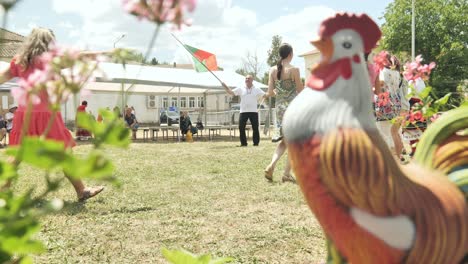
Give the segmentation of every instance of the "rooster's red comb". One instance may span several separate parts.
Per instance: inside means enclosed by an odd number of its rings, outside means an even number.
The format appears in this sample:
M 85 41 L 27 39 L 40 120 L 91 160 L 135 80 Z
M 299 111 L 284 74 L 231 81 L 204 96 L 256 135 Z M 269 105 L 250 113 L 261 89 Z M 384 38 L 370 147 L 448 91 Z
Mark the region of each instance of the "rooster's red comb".
M 341 13 L 337 13 L 334 17 L 329 18 L 323 21 L 320 27 L 319 32 L 319 36 L 323 38 L 326 37 L 331 37 L 335 33 L 340 30 L 345 29 L 350 29 L 354 30 L 360 34 L 363 40 L 364 44 L 364 48 L 365 52 L 370 52 L 376 45 L 381 36 L 381 32 L 378 26 L 370 17 L 365 14 L 356 15 L 356 14 Z

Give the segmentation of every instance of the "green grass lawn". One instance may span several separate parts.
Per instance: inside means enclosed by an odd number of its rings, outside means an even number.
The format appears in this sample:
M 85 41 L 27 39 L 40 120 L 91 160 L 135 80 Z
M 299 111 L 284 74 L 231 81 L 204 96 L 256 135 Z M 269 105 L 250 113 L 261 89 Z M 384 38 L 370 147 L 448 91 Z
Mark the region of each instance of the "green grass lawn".
M 75 202 L 76 198 L 71 185 L 64 180 L 61 190 L 49 196 L 64 199 L 66 204 L 62 212 L 43 218 L 43 228 L 39 236 L 49 250 L 45 253 L 34 258 L 36 263 L 167 263 L 162 259 L 161 248 L 185 249 L 197 254 L 211 253 L 218 257 L 227 256 L 235 258 L 235 263 L 316 263 L 325 261 L 325 245 L 324 236 L 318 223 L 306 205 L 298 186 L 290 183 L 280 183 L 284 160 L 279 164 L 274 183 L 268 183 L 263 176 L 263 169 L 268 163 L 276 145 L 263 139 L 259 147 L 238 148 L 238 141 L 155 144 L 151 143 L 134 143 L 127 149 L 106 149 L 116 166 L 116 174 L 123 186 L 118 188 L 108 185 L 104 192 L 84 205 Z M 20 178 L 14 188 L 19 192 L 33 186 L 45 188 L 43 175 L 35 169 L 22 165 Z M 82 154 L 89 152 L 90 145 L 82 145 L 75 148 L 75 153 Z

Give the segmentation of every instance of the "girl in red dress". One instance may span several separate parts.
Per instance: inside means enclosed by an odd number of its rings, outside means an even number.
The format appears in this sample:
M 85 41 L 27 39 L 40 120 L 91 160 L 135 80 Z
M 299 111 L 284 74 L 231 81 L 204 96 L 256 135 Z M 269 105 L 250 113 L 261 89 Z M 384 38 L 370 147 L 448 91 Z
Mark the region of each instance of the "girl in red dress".
M 76 132 L 76 136 L 78 140 L 88 140 L 89 137 L 91 137 L 91 133 L 87 130 L 76 125 L 77 130 Z M 82 101 L 81 105 L 77 108 L 77 116 L 79 112 L 86 113 L 87 101 Z M 76 124 L 78 123 L 76 122 L 75 122 Z
M 27 78 L 37 69 L 44 69 L 45 65 L 38 59 L 41 54 L 48 51 L 49 47 L 55 40 L 55 36 L 51 30 L 42 28 L 35 28 L 25 41 L 23 46 L 18 54 L 12 60 L 9 68 L 0 73 L 0 83 L 7 81 L 14 77 Z M 28 129 L 25 133 L 29 136 L 38 136 L 42 135 L 53 113 L 48 107 L 48 95 L 46 91 L 42 91 L 39 95 L 40 103 L 34 105 L 32 111 Z M 56 111 L 54 121 L 51 128 L 45 138 L 63 142 L 66 148 L 70 148 L 76 145 L 69 131 L 65 126 L 60 113 Z M 22 130 L 27 106 L 23 105 L 19 105 L 13 120 L 14 126 L 10 134 L 10 145 L 20 145 L 23 134 Z M 77 179 L 73 179 L 67 175 L 65 175 L 70 181 L 75 189 L 79 200 L 83 201 L 96 195 L 102 191 L 104 187 L 86 187 L 82 181 Z M 12 183 L 8 182 L 5 186 L 6 188 Z

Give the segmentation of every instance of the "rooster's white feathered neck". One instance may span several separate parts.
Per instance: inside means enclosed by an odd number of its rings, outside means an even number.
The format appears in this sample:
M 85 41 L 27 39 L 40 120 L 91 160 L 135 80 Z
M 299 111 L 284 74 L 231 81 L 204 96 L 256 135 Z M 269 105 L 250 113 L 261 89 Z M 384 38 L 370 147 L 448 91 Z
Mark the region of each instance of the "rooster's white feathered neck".
M 328 131 L 339 128 L 355 128 L 375 130 L 376 128 L 373 114 L 372 99 L 372 93 L 366 65 L 362 54 L 359 54 L 360 61 L 356 62 L 351 59 L 351 76 L 348 80 L 340 76 L 326 89 L 319 91 L 307 87 L 295 98 L 288 107 L 283 120 L 283 129 L 286 139 L 290 141 L 304 140 L 315 134 L 326 134 Z

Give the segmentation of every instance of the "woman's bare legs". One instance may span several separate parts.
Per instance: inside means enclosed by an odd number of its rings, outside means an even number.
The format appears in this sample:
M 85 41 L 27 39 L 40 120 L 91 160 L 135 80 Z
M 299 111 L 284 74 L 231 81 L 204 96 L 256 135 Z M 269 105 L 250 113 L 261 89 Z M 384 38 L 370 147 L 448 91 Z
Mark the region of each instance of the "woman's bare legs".
M 77 194 L 79 201 L 84 201 L 88 199 L 93 197 L 101 192 L 101 191 L 105 188 L 101 186 L 95 187 L 85 187 L 84 183 L 80 180 L 78 179 L 74 179 L 65 173 L 66 178 L 70 181 L 74 188 Z M 0 192 L 8 189 L 11 187 L 12 181 L 8 179 L 4 185 L 0 187 Z M 20 164 L 19 163 L 15 158 L 11 157 L 7 161 L 17 166 Z
M 295 178 L 291 175 L 291 165 L 289 159 L 287 159 L 284 172 L 282 179 L 283 182 L 287 182 L 287 181 L 291 182 L 296 183 L 296 182 Z
M 66 174 L 65 173 L 66 178 L 70 181 L 74 188 L 77 194 L 79 201 L 84 201 L 88 199 L 93 197 L 101 192 L 101 191 L 105 188 L 101 186 L 95 187 L 85 187 L 84 183 L 80 180 L 78 179 L 74 179 L 68 175 Z
M 403 150 L 403 144 L 402 139 L 399 133 L 400 124 L 399 122 L 395 122 L 391 127 L 391 133 L 394 144 L 395 152 L 399 160 Z
M 270 181 L 274 180 L 273 179 L 273 175 L 275 168 L 276 165 L 279 160 L 284 153 L 286 149 L 286 145 L 282 139 L 281 142 L 278 144 L 276 149 L 272 157 L 271 163 L 267 166 L 264 172 L 265 172 L 265 178 L 266 178 Z

